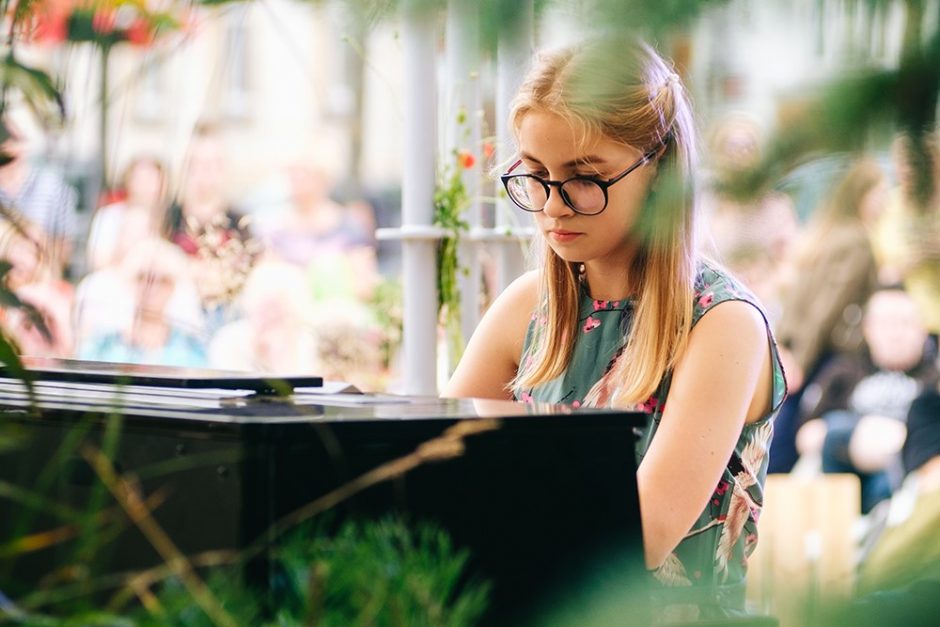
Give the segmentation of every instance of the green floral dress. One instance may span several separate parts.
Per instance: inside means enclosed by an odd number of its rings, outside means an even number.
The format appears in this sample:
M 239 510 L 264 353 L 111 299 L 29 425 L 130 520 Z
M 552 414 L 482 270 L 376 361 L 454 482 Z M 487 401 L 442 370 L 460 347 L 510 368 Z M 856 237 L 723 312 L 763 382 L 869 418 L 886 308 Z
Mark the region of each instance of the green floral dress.
M 745 425 L 721 479 L 715 487 L 712 497 L 697 521 L 667 560 L 653 575 L 664 585 L 656 591 L 662 602 L 673 610 L 671 618 L 704 618 L 737 613 L 743 609 L 747 558 L 756 546 L 757 524 L 763 501 L 763 486 L 766 475 L 773 420 L 784 399 L 786 391 L 783 369 L 768 325 L 768 341 L 774 358 L 773 371 L 772 410 L 758 421 Z M 586 405 L 585 398 L 595 384 L 609 373 L 622 348 L 624 339 L 630 328 L 634 304 L 631 300 L 609 301 L 595 300 L 584 292 L 580 308 L 579 331 L 569 368 L 557 379 L 533 389 L 515 391 L 516 399 L 527 402 L 567 403 L 574 407 Z M 718 303 L 735 300 L 747 302 L 760 309 L 757 299 L 735 279 L 709 264 L 702 262 L 695 283 L 693 326 Z M 670 387 L 672 373 L 667 373 L 653 395 L 639 408 L 650 416 L 637 444 L 637 463 L 641 462 L 658 428 Z M 530 359 L 532 339 L 538 327 L 545 323 L 544 316 L 536 311 L 528 328 L 522 359 Z

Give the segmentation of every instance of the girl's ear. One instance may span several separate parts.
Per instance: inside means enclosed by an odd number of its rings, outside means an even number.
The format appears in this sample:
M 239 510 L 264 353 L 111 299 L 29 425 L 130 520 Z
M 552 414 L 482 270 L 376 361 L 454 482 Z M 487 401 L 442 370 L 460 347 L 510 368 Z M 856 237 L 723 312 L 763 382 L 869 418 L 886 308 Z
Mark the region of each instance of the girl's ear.
M 670 146 L 670 139 L 667 137 L 664 144 L 659 149 L 650 161 L 650 166 L 652 170 L 654 181 L 658 174 L 658 166 L 669 150 Z

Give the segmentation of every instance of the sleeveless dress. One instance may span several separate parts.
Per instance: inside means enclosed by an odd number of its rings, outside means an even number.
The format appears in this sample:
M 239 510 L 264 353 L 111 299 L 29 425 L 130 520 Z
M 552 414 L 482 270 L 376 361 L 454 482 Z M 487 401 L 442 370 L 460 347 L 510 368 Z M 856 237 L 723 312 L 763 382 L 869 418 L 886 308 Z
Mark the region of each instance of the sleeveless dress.
M 773 419 L 787 394 L 783 368 L 768 324 L 768 342 L 773 356 L 772 410 L 755 422 L 745 425 L 723 474 L 704 510 L 689 532 L 662 566 L 652 574 L 662 584 L 653 593 L 657 606 L 666 608 L 669 619 L 701 619 L 739 614 L 743 611 L 747 558 L 756 546 L 758 521 L 762 505 Z M 515 390 L 515 398 L 525 402 L 561 403 L 579 407 L 586 404 L 584 399 L 595 383 L 611 370 L 631 326 L 634 304 L 632 300 L 606 301 L 593 299 L 582 289 L 578 335 L 569 367 L 560 377 L 533 389 Z M 695 282 L 693 326 L 714 307 L 723 302 L 737 300 L 749 303 L 760 310 L 757 299 L 734 278 L 703 261 L 699 266 Z M 640 435 L 636 450 L 637 464 L 642 461 L 659 426 L 671 381 L 671 373 L 667 373 L 651 397 L 638 408 L 648 414 L 648 421 Z M 545 324 L 544 316 L 536 311 L 527 331 L 522 359 L 530 358 L 534 333 L 539 325 Z

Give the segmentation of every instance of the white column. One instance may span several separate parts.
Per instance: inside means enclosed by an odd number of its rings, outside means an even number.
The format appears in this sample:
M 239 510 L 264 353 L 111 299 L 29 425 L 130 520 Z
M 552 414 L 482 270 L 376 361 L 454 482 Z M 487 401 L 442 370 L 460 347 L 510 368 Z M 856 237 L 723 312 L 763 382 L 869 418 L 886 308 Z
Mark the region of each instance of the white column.
M 403 393 L 412 395 L 437 394 L 436 371 L 437 315 L 436 239 L 432 237 L 409 237 L 408 233 L 431 229 L 433 218 L 433 198 L 435 183 L 436 108 L 436 57 L 435 16 L 416 0 L 407 0 L 403 14 L 402 35 L 404 66 L 404 159 L 402 181 L 403 313 Z
M 534 17 L 533 0 L 518 0 L 518 13 L 513 22 L 502 26 L 498 35 L 496 101 L 496 113 L 497 163 L 504 164 L 512 157 L 514 150 L 513 137 L 508 118 L 511 100 L 515 95 L 530 64 L 534 50 Z M 502 194 L 502 187 L 498 185 L 497 191 L 495 233 L 506 235 L 493 243 L 497 265 L 497 288 L 499 293 L 525 270 L 525 256 L 529 243 L 523 232 L 531 226 L 532 220 L 530 215 L 516 207 Z
M 459 167 L 454 161 L 452 150 L 467 150 L 475 156 L 475 166 L 462 171 L 462 179 L 471 202 L 462 216 L 472 230 L 481 226 L 481 205 L 480 200 L 482 155 L 480 66 L 481 62 L 480 7 L 477 0 L 449 0 L 445 40 L 447 52 L 447 83 L 444 98 L 445 127 L 447 131 L 446 152 L 442 159 L 450 167 Z M 462 335 L 466 343 L 479 321 L 482 273 L 479 258 L 479 243 L 463 237 L 458 250 L 459 265 L 464 271 L 457 277 L 461 303 L 460 311 Z M 462 123 L 458 122 L 458 116 L 465 118 Z

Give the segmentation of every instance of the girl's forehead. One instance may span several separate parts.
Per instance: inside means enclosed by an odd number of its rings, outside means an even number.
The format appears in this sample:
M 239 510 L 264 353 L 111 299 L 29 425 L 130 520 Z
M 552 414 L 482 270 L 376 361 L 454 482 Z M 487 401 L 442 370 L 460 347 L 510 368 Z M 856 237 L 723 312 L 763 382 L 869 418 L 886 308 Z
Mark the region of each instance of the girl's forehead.
M 631 152 L 632 148 L 559 114 L 543 111 L 531 111 L 521 118 L 518 131 L 518 140 L 521 156 L 549 160 L 561 159 L 565 161 L 578 160 L 584 157 L 596 157 L 616 159 Z
M 571 118 L 553 112 L 540 110 L 533 110 L 524 115 L 521 120 L 519 128 L 519 134 L 520 142 L 539 143 L 543 142 L 573 144 L 588 144 L 596 142 L 598 138 L 587 132 L 584 126 Z

